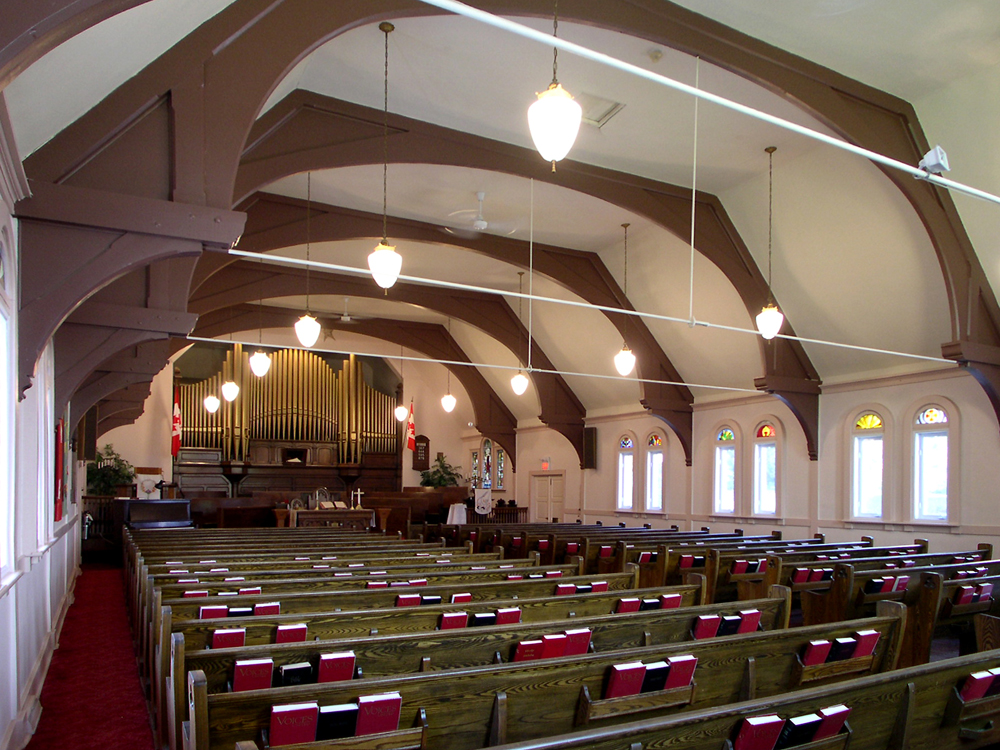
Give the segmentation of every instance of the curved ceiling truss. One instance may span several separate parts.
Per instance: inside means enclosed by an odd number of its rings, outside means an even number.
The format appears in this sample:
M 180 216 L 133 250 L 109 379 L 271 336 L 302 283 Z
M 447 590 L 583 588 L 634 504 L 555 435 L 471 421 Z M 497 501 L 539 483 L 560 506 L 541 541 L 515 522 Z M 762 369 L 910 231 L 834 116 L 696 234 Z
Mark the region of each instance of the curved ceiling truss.
M 408 0 L 385 0 L 379 4 L 309 3 L 310 24 L 301 23 L 302 3 L 241 0 L 218 14 L 66 129 L 26 161 L 26 172 L 38 182 L 97 188 L 113 193 L 148 196 L 142 186 L 124 185 L 121 166 L 149 145 L 138 135 L 150 105 L 165 96 L 169 112 L 167 171 L 151 192 L 167 210 L 178 202 L 230 209 L 234 194 L 247 195 L 258 186 L 241 188 L 249 137 L 262 103 L 288 70 L 309 52 L 346 29 L 386 18 L 440 14 L 434 9 Z M 662 0 L 635 0 L 625 5 L 583 0 L 564 10 L 563 18 L 620 32 L 688 52 L 782 94 L 852 142 L 914 164 L 929 146 L 909 104 Z M 944 354 L 973 369 L 1000 415 L 1000 309 L 947 191 L 892 173 L 888 175 L 918 213 L 938 254 L 947 291 L 954 340 L 942 346 Z M 0 40 L 0 84 L 67 37 L 117 12 L 141 4 L 138 0 L 92 0 L 82 3 L 59 0 L 34 10 L 17 0 L 0 0 L 6 29 Z M 634 209 L 646 216 L 669 216 L 681 198 L 633 183 L 627 187 Z M 731 259 L 748 279 L 736 288 L 752 290 L 756 305 L 765 291 L 761 276 L 727 221 L 719 221 L 718 230 L 726 241 L 744 251 Z M 478 0 L 477 5 L 499 15 L 536 16 L 537 4 L 527 0 Z M 793 376 L 795 401 L 816 402 L 805 391 L 818 385 Z M 576 163 L 561 170 L 561 180 L 592 174 L 596 169 Z M 757 386 L 777 393 L 787 375 L 767 373 Z M 101 285 L 92 286 L 88 292 L 75 292 L 69 302 L 76 305 Z M 545 168 L 537 158 L 524 172 L 534 175 Z M 708 254 L 711 244 L 703 235 L 695 244 Z M 163 197 L 161 184 L 169 185 L 169 195 Z M 785 357 L 804 366 L 809 360 Z
M 432 310 L 447 317 L 462 321 L 483 331 L 519 357 L 522 362 L 527 361 L 527 331 L 515 312 L 502 297 L 471 292 L 456 292 L 444 294 L 438 289 L 398 282 L 391 290 L 391 300 Z M 190 310 L 201 315 L 246 304 L 261 299 L 276 299 L 302 294 L 305 288 L 305 271 L 240 260 L 219 270 L 196 290 L 190 300 Z M 567 438 L 583 460 L 584 407 L 561 375 L 534 371 L 529 374 L 539 397 L 541 421 Z M 383 291 L 372 283 L 370 279 L 313 270 L 310 275 L 310 294 L 383 299 Z M 536 343 L 532 341 L 532 361 L 545 370 L 557 369 Z M 413 324 L 404 321 L 396 321 L 402 330 Z M 405 338 L 389 340 L 408 345 Z M 455 343 L 455 351 L 462 352 Z

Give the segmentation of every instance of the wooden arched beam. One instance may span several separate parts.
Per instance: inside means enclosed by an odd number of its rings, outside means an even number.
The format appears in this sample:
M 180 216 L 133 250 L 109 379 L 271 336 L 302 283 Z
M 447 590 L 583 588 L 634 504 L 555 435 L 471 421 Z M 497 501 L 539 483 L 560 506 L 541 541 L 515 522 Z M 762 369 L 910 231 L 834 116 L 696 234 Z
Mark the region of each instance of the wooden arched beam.
M 145 342 L 120 352 L 98 366 L 74 394 L 70 403 L 71 416 L 74 421 L 78 421 L 90 408 L 120 389 L 137 384 L 147 384 L 167 364 L 170 354 L 170 342 L 165 339 Z
M 485 332 L 517 355 L 523 362 L 527 361 L 527 331 L 503 297 L 469 292 L 448 292 L 412 284 L 397 283 L 390 292 L 390 299 L 429 309 L 469 324 Z M 202 314 L 259 300 L 300 295 L 305 287 L 305 271 L 242 261 L 216 273 L 191 297 L 189 310 Z M 541 408 L 540 421 L 567 438 L 583 461 L 583 431 L 585 410 L 561 375 L 535 371 L 529 374 L 537 392 Z M 384 299 L 382 291 L 368 279 L 332 273 L 313 271 L 310 277 L 310 291 L 315 294 Z M 532 363 L 542 370 L 556 370 L 537 342 L 532 343 Z
M 175 143 L 172 184 L 174 199 L 229 208 L 250 129 L 261 107 L 279 80 L 308 52 L 344 30 L 385 18 L 438 13 L 422 3 L 393 0 L 360 4 L 323 3 L 309 4 L 309 23 L 301 23 L 302 3 L 273 4 L 270 0 L 241 0 L 210 20 L 33 155 L 27 171 L 53 183 L 73 175 L 74 166 L 96 158 L 154 94 L 170 92 Z M 564 18 L 626 33 L 689 52 L 781 93 L 852 142 L 915 164 L 929 145 L 909 104 L 662 0 L 633 0 L 627 4 L 582 0 L 564 10 Z M 907 197 L 924 223 L 940 259 L 949 302 L 954 341 L 948 344 L 947 354 L 973 367 L 997 359 L 1000 351 L 1000 310 L 948 192 L 892 173 L 888 176 Z M 531 15 L 541 12 L 532 0 L 479 0 L 478 6 L 501 15 Z M 53 30 L 27 56 L 40 54 Z M 0 10 L 12 9 L 17 0 L 0 0 Z M 566 174 L 577 165 L 566 164 L 561 173 Z M 122 177 L 104 177 L 113 183 Z M 761 273 L 751 264 L 756 279 Z
M 592 304 L 634 309 L 599 256 L 593 253 L 534 243 L 534 269 Z M 239 207 L 247 213 L 247 229 L 240 241 L 239 249 L 251 252 L 265 252 L 306 242 L 306 202 L 266 193 L 256 193 Z M 475 237 L 446 236 L 437 225 L 393 217 L 390 222 L 390 236 L 396 239 L 429 242 L 447 241 L 450 245 L 462 247 L 521 268 L 529 269 L 529 247 L 525 241 L 485 233 Z M 692 392 L 683 385 L 640 382 L 640 403 L 675 431 L 684 449 L 687 462 L 691 460 Z M 331 241 L 380 236 L 382 216 L 313 202 L 310 209 L 309 238 L 313 241 Z M 629 344 L 637 358 L 637 373 L 642 379 L 682 384 L 683 379 L 642 320 L 632 316 L 628 324 Z M 224 261 L 214 254 L 204 256 L 196 273 L 196 285 L 235 261 L 235 255 Z M 605 312 L 606 317 L 624 334 L 625 316 Z M 543 403 L 543 415 L 555 413 Z
M 315 314 L 324 329 L 343 330 L 387 341 L 419 351 L 432 358 L 457 362 L 472 362 L 442 325 L 402 320 L 369 319 L 343 324 L 338 316 Z M 513 462 L 516 455 L 516 419 L 476 367 L 446 364 L 447 369 L 458 379 L 469 396 L 475 416 L 475 427 L 482 434 L 499 443 Z M 259 327 L 291 329 L 303 311 L 277 307 L 239 304 L 202 315 L 194 332 L 199 337 L 214 338 Z
M 81 384 L 103 363 L 119 352 L 136 346 L 144 342 L 188 335 L 194 327 L 198 316 L 187 312 L 187 288 L 197 258 L 173 258 L 158 262 L 119 278 L 80 305 L 60 326 L 55 335 L 56 357 L 56 413 L 61 414 Z
M 19 393 L 29 387 L 37 359 L 49 339 L 82 302 L 120 278 L 153 264 L 166 263 L 168 285 L 156 293 L 176 313 L 181 314 L 194 265 L 182 259 L 199 257 L 205 247 L 230 247 L 242 231 L 245 215 L 231 211 L 179 204 L 169 201 L 135 197 L 86 188 L 69 187 L 30 180 L 32 196 L 16 203 L 21 249 L 18 331 L 18 358 Z

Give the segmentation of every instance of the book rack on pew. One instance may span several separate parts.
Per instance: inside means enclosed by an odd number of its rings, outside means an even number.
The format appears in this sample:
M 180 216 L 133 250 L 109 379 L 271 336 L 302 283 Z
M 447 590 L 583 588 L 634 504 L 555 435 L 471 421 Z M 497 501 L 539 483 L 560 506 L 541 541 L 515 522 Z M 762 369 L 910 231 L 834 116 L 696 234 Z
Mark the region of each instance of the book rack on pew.
M 845 750 L 849 747 L 852 733 L 849 722 L 845 722 L 841 732 L 833 736 L 794 746 L 794 750 Z M 728 739 L 723 742 L 722 750 L 733 750 L 733 743 Z
M 979 699 L 966 701 L 962 699 L 957 688 L 953 688 L 942 721 L 942 727 L 957 726 L 958 736 L 963 742 L 963 747 L 973 748 L 996 743 L 1000 740 L 1000 695 L 987 696 Z
M 576 717 L 576 726 L 583 726 L 592 721 L 635 714 L 677 706 L 689 705 L 693 702 L 697 683 L 693 680 L 689 685 L 636 695 L 596 700 L 591 698 L 589 688 L 585 685 L 581 686 L 579 702 Z
M 874 654 L 865 656 L 812 665 L 804 665 L 800 657 L 796 656 L 791 682 L 794 687 L 802 685 L 851 674 L 857 675 L 871 674 L 874 663 Z
M 425 710 L 419 709 L 414 728 L 359 736 L 284 745 L 280 746 L 290 750 L 426 750 L 426 739 L 428 724 Z M 262 739 L 260 743 L 245 741 L 236 743 L 236 750 L 267 750 L 271 746 L 267 743 L 266 730 L 262 730 Z

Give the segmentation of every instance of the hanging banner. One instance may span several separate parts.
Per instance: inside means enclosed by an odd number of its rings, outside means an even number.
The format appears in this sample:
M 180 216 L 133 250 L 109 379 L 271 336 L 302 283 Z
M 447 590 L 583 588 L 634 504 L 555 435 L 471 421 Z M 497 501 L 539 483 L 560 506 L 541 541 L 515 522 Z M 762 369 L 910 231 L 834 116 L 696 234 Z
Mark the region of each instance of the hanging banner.
M 493 503 L 492 500 L 492 489 L 475 489 L 475 509 L 476 513 L 484 515 L 489 514 L 492 510 Z

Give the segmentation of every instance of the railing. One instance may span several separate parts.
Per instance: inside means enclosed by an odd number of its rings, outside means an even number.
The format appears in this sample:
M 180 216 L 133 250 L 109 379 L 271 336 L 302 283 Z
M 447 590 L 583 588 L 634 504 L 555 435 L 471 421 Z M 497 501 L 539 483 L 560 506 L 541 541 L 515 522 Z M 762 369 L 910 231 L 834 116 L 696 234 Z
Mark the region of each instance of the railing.
M 89 526 L 88 534 L 89 538 L 101 537 L 110 541 L 113 537 L 114 526 L 113 515 L 114 498 L 107 496 L 93 496 L 83 495 L 81 513 L 90 513 L 92 520 Z
M 469 523 L 525 523 L 529 521 L 528 507 L 494 507 L 492 511 L 487 514 L 471 513 Z

